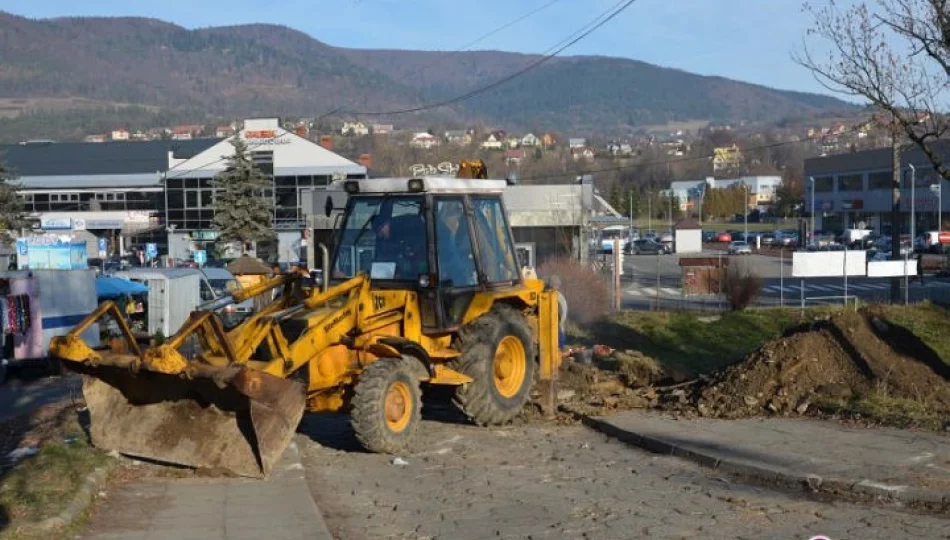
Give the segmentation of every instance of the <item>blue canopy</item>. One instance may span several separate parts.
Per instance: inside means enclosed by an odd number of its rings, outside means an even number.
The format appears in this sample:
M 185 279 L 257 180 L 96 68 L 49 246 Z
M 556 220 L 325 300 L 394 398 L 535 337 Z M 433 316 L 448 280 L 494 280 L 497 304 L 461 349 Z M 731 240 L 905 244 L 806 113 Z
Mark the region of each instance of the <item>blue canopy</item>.
M 147 293 L 148 289 L 145 285 L 117 277 L 111 276 L 101 276 L 96 279 L 96 290 L 98 299 L 113 299 L 128 295 L 134 295 Z

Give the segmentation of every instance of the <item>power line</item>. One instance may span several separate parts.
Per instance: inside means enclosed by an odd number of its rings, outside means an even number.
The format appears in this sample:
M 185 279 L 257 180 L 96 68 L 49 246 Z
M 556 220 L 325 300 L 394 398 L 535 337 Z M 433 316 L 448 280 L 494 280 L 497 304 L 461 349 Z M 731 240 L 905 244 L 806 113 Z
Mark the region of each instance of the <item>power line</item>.
M 638 0 L 622 0 L 583 27 L 555 45 L 554 50 L 545 54 L 540 58 L 527 66 L 492 83 L 452 98 L 420 106 L 389 111 L 345 111 L 349 114 L 361 116 L 384 116 L 404 114 L 419 112 L 460 102 L 487 92 L 505 84 L 537 68 L 551 60 L 565 50 L 582 40 L 617 16 Z

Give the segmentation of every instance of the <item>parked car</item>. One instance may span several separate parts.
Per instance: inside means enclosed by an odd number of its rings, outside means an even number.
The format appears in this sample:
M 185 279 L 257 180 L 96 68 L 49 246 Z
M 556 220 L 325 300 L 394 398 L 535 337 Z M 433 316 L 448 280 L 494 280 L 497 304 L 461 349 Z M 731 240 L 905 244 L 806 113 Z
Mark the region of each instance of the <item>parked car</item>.
M 706 243 L 717 242 L 718 233 L 716 231 L 708 230 L 704 230 L 702 233 L 702 241 Z
M 729 255 L 751 255 L 752 251 L 751 247 L 749 243 L 745 241 L 734 241 L 730 243 L 727 251 Z
M 720 243 L 727 243 L 732 242 L 733 237 L 730 233 L 726 232 L 720 232 L 717 237 L 717 241 Z
M 206 284 L 202 282 L 201 297 L 202 301 L 212 301 L 228 296 L 233 292 L 240 290 L 242 287 L 240 283 L 231 272 L 223 268 L 211 267 L 206 267 L 201 269 L 207 280 Z M 241 303 L 229 305 L 221 309 L 221 315 L 227 326 L 233 326 L 240 323 L 254 311 L 254 299 L 248 299 Z
M 671 252 L 671 249 L 667 246 L 652 239 L 645 238 L 633 242 L 632 254 L 636 255 L 645 254 L 666 254 Z

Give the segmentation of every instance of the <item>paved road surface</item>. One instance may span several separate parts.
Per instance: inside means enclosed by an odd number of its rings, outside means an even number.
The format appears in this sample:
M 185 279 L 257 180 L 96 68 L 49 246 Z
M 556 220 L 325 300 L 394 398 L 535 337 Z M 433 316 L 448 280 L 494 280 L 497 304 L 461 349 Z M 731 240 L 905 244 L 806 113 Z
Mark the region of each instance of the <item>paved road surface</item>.
M 404 456 L 408 465 L 393 465 L 390 457 L 359 452 L 343 417 L 313 417 L 306 418 L 304 431 L 316 441 L 301 446 L 308 481 L 334 537 L 344 540 L 399 539 L 603 539 L 636 538 L 761 539 L 765 538 L 806 539 L 820 534 L 835 539 L 950 538 L 950 520 L 902 513 L 894 509 L 838 503 L 824 503 L 737 484 L 678 459 L 644 453 L 582 427 L 522 426 L 488 429 L 437 421 L 423 422 L 418 452 Z

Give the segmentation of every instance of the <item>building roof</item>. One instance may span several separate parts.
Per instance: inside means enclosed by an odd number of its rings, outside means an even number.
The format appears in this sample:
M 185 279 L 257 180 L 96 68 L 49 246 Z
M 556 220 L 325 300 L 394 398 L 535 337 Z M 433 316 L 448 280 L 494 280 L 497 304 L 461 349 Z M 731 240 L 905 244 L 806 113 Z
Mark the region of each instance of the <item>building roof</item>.
M 145 141 L 139 142 L 119 141 L 99 143 L 88 143 L 70 142 L 64 143 L 46 142 L 0 145 L 0 160 L 20 177 L 39 176 L 90 176 L 94 175 L 153 174 L 169 169 L 168 151 L 174 151 L 177 159 L 186 159 L 194 156 L 218 143 L 221 139 L 210 138 L 184 141 Z

